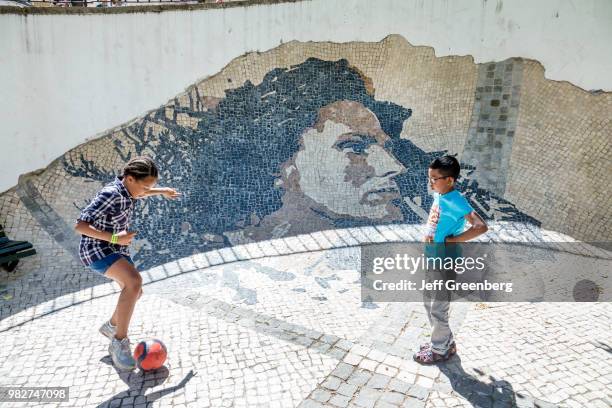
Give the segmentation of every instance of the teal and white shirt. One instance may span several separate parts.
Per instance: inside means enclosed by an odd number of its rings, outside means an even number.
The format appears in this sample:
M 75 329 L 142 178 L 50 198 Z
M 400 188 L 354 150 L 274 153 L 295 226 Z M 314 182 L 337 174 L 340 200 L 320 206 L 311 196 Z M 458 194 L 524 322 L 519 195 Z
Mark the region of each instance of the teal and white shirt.
M 465 216 L 469 214 L 474 210 L 465 197 L 456 190 L 453 190 L 443 195 L 434 192 L 434 200 L 429 215 L 427 223 L 428 230 L 426 235 L 433 236 L 434 243 L 444 243 L 447 236 L 455 236 L 460 234 L 464 231 L 465 225 Z

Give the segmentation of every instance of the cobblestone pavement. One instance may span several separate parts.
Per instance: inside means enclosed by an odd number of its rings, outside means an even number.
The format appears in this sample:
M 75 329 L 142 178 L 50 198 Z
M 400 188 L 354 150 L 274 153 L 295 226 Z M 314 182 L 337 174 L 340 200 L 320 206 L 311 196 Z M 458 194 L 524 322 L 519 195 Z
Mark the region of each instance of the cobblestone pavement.
M 370 303 L 361 301 L 358 244 L 366 241 L 414 240 L 419 231 L 412 226 L 326 232 L 197 255 L 143 272 L 144 294 L 136 308 L 129 334 L 133 341 L 150 338 L 161 338 L 170 350 L 166 366 L 154 372 L 119 372 L 110 364 L 106 340 L 96 331 L 115 306 L 118 287 L 105 281 L 92 287 L 90 277 L 84 277 L 81 289 L 69 292 L 42 286 L 39 290 L 59 293 L 53 300 L 13 297 L 3 300 L 0 324 L 0 385 L 23 386 L 70 386 L 70 401 L 54 406 L 267 407 L 472 407 L 607 407 L 612 405 L 612 340 L 610 333 L 612 310 L 611 303 L 452 303 L 451 321 L 459 349 L 458 354 L 445 364 L 427 367 L 416 365 L 411 357 L 416 347 L 428 337 L 429 328 L 422 303 Z M 12 281 L 2 280 L 4 294 L 15 294 L 14 288 L 33 286 L 35 277 L 23 270 Z M 514 234 L 494 231 L 492 237 L 508 239 Z M 66 270 L 64 276 L 79 276 L 72 270 Z M 27 404 L 5 403 L 1 406 L 23 406 Z M 62 274 L 52 281 L 60 285 Z

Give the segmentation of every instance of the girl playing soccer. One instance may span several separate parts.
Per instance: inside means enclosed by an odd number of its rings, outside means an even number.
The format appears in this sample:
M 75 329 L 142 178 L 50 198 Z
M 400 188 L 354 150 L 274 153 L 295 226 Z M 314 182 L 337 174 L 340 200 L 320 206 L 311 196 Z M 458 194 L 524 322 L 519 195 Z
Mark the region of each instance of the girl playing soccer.
M 117 305 L 111 319 L 102 325 L 100 332 L 111 340 L 109 347 L 109 353 L 115 365 L 122 369 L 132 369 L 135 365 L 127 335 L 128 328 L 135 304 L 142 293 L 142 279 L 131 260 L 128 247 L 137 232 L 128 231 L 128 228 L 136 199 L 160 194 L 167 198 L 177 198 L 180 194 L 172 188 L 154 188 L 158 178 L 158 169 L 153 161 L 147 157 L 137 157 L 130 160 L 124 168 L 122 176 L 117 178 L 101 190 L 87 207 L 83 209 L 76 223 L 75 229 L 81 236 L 79 251 L 81 261 L 91 269 L 117 282 L 121 289 Z

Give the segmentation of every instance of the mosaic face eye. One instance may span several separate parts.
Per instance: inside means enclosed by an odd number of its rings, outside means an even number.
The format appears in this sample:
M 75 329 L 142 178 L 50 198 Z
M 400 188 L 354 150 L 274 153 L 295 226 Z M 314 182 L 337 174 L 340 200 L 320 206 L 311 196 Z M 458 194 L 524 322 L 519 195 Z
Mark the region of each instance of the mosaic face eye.
M 337 146 L 337 147 L 343 151 L 346 152 L 350 152 L 356 154 L 363 154 L 367 148 L 368 147 L 364 144 L 366 143 L 350 141 L 346 141 L 341 143 Z
M 356 154 L 361 155 L 367 153 L 367 149 L 373 144 L 377 143 L 373 137 L 364 135 L 353 135 L 350 140 L 344 140 L 336 143 L 334 147 L 344 152 Z

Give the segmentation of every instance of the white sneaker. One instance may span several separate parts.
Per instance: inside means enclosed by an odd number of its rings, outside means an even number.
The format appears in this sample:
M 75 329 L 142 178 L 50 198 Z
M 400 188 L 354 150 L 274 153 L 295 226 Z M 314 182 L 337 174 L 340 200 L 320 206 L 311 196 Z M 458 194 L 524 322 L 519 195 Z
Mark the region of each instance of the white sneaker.
M 110 320 L 106 322 L 99 328 L 99 332 L 103 335 L 111 340 L 115 337 L 116 333 L 116 326 L 113 326 L 110 322 Z
M 135 361 L 132 355 L 129 338 L 125 337 L 124 339 L 120 340 L 113 338 L 109 347 L 109 353 L 114 363 L 117 368 L 127 370 L 135 368 Z

